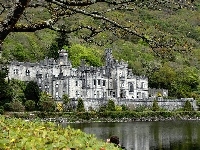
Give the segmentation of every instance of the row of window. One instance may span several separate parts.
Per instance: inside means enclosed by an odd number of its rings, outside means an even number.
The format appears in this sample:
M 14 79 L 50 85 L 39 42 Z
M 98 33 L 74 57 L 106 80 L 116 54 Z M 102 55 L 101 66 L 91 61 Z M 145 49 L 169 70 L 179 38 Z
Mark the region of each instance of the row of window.
M 99 85 L 101 85 L 101 80 L 99 79 L 95 80 L 93 80 L 93 84 L 94 86 Z M 105 86 L 106 84 L 106 80 L 102 80 L 102 86 Z
M 108 93 L 104 92 L 96 91 L 93 96 L 97 98 L 106 97 L 107 95 L 106 94 Z M 137 92 L 137 98 L 145 98 L 145 93 Z M 110 91 L 108 94 L 108 96 L 116 97 L 116 95 L 115 91 Z M 49 92 L 49 86 L 45 85 L 45 91 L 48 92 Z M 55 93 L 55 97 L 58 98 L 59 94 L 59 93 L 57 90 Z M 79 97 L 80 96 L 79 91 L 76 91 L 76 97 Z M 120 95 L 121 98 L 126 98 L 126 93 L 125 95 L 121 95 L 122 93 Z M 42 88 L 40 87 L 39 87 L 40 89 Z M 87 95 L 88 97 L 88 92 Z
M 17 75 L 19 74 L 19 69 L 14 69 L 14 74 Z M 30 76 L 30 70 L 26 70 L 25 73 L 26 76 Z
M 19 75 L 19 69 L 14 69 L 13 72 L 15 75 Z M 30 76 L 30 70 L 27 69 L 25 72 L 26 77 L 27 76 Z M 49 74 L 47 72 L 45 75 L 45 78 L 48 78 L 49 76 Z M 41 77 L 42 79 L 42 76 Z
M 99 79 L 95 80 L 93 80 L 93 84 L 94 86 L 99 85 L 101 85 L 101 80 Z M 106 84 L 106 80 L 102 80 L 102 86 L 105 86 Z M 85 79 L 82 80 L 82 81 L 83 86 L 84 85 L 86 84 Z M 75 84 L 75 86 L 78 86 L 78 81 L 76 81 Z

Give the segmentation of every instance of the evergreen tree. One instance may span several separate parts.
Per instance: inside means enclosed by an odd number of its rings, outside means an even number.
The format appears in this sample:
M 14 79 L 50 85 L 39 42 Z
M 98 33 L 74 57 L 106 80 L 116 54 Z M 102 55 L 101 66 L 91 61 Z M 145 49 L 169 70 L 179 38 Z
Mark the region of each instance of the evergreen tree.
M 1 66 L 0 64 L 0 105 L 5 105 L 3 104 L 7 103 L 11 101 L 11 94 L 10 90 L 11 91 L 9 86 L 9 82 L 8 82 L 5 80 L 8 74 L 8 69 L 4 63 L 0 62 Z
M 115 105 L 114 101 L 110 99 L 108 102 L 107 106 L 107 110 L 110 111 L 115 111 Z
M 152 110 L 154 111 L 158 111 L 160 108 L 157 101 L 155 99 L 153 102 Z
M 193 109 L 193 108 L 190 102 L 189 101 L 188 99 L 185 103 L 184 107 L 183 108 L 184 111 L 192 111 Z
M 69 48 L 70 43 L 69 45 L 68 37 L 67 33 L 65 31 L 66 27 L 65 25 L 61 25 L 60 29 L 61 29 L 57 34 L 57 38 L 55 38 L 55 40 L 52 44 L 48 49 L 47 56 L 50 58 L 58 59 L 59 55 L 58 51 L 62 49 L 64 45 L 65 46 L 68 46 Z
M 78 112 L 84 112 L 85 110 L 83 100 L 80 98 L 78 98 L 78 102 L 77 109 Z
M 70 104 L 70 100 L 69 95 L 65 94 L 62 96 L 62 99 L 64 107 L 64 111 L 70 111 L 72 108 Z
M 36 107 L 40 98 L 40 92 L 41 92 L 36 82 L 32 81 L 30 81 L 26 86 L 24 93 L 27 100 L 33 100 L 35 103 L 35 105 Z

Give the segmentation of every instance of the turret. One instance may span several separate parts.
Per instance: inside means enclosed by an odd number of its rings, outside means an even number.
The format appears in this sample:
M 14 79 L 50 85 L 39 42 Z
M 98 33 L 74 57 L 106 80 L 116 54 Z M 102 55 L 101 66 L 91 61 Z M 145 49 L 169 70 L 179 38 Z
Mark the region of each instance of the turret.
M 63 49 L 59 51 L 59 56 L 58 61 L 60 65 L 67 65 L 68 59 L 68 52 L 65 50 Z
M 105 66 L 106 74 L 109 78 L 111 75 L 111 70 L 113 65 L 113 61 L 112 50 L 108 48 L 106 49 L 105 50 Z

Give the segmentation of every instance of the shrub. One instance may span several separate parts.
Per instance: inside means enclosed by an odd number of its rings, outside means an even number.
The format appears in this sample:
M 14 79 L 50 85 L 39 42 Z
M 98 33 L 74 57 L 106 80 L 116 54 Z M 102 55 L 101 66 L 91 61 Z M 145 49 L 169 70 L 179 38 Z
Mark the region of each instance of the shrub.
M 11 111 L 11 103 L 5 103 L 4 106 L 3 106 L 5 111 Z
M 32 100 L 27 100 L 25 103 L 25 107 L 27 111 L 31 111 L 35 110 L 35 102 Z
M 142 105 L 138 106 L 135 108 L 136 113 L 137 112 L 142 112 L 146 110 L 146 107 Z
M 123 111 L 127 111 L 128 109 L 128 107 L 127 106 L 123 104 L 122 106 L 121 104 L 122 110 Z
M 107 106 L 107 110 L 110 111 L 115 111 L 115 105 L 114 101 L 110 99 L 108 102 Z
M 0 115 L 3 115 L 4 114 L 4 110 L 2 109 L 0 109 Z
M 186 111 L 192 111 L 193 109 L 193 108 L 190 102 L 188 101 L 190 100 L 187 100 L 184 105 L 183 110 Z
M 99 112 L 105 112 L 107 107 L 106 105 L 101 105 L 99 108 Z
M 103 140 L 99 140 L 93 135 L 87 134 L 83 132 L 80 130 L 75 130 L 71 128 L 68 126 L 67 128 L 63 128 L 53 123 L 45 122 L 33 121 L 35 122 L 27 122 L 23 120 L 19 119 L 5 119 L 5 117 L 0 116 L 0 121 L 2 126 L 3 132 L 1 132 L 0 137 L 0 145 L 1 149 L 13 149 L 11 150 L 24 149 L 28 150 L 35 149 L 41 150 L 52 149 L 60 150 L 63 149 L 68 150 L 74 148 L 72 149 L 81 150 L 90 150 L 88 149 L 94 150 L 98 150 L 102 149 L 109 150 L 116 150 L 120 149 L 116 147 L 112 144 L 101 141 Z
M 122 106 L 116 105 L 115 108 L 116 111 L 122 111 Z
M 13 111 L 20 112 L 25 110 L 25 107 L 21 104 L 23 103 L 17 100 L 15 100 L 9 104 L 11 104 L 11 110 Z

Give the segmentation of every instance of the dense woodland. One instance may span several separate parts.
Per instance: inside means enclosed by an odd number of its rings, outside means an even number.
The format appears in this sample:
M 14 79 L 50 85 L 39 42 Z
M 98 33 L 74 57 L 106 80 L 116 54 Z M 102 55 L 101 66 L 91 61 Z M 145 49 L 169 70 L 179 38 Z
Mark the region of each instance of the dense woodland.
M 160 2 L 151 0 L 149 1 L 135 1 L 135 4 L 127 3 L 123 5 L 126 9 L 119 8 L 113 9 L 118 6 L 111 3 L 99 3 L 83 8 L 87 10 L 83 13 L 74 13 L 65 11 L 65 15 L 68 13 L 68 17 L 64 17 L 60 16 L 59 20 L 54 28 L 46 28 L 32 32 L 10 32 L 2 44 L 2 54 L 1 63 L 3 64 L 13 60 L 35 62 L 43 59 L 46 57 L 52 57 L 56 59 L 58 56 L 58 51 L 62 48 L 66 49 L 69 53 L 70 58 L 74 67 L 78 66 L 81 59 L 85 59 L 89 65 L 100 66 L 104 64 L 104 52 L 105 48 L 112 48 L 115 59 L 127 61 L 134 74 L 139 75 L 146 75 L 149 79 L 149 87 L 154 88 L 163 88 L 169 90 L 169 97 L 174 98 L 191 97 L 199 99 L 200 95 L 200 79 L 199 81 L 200 72 L 200 1 L 182 1 L 179 3 L 172 3 L 166 0 Z M 26 99 L 25 89 L 27 85 L 18 81 L 9 81 L 5 80 L 7 70 L 2 68 L 0 77 L 1 102 L 10 101 L 14 99 Z M 31 7 L 23 13 L 15 27 L 20 28 L 24 23 L 37 21 L 41 22 L 49 18 L 52 13 L 48 7 Z M 101 20 L 92 16 L 101 14 L 103 13 L 106 18 L 110 18 L 113 22 L 106 23 L 106 19 Z M 2 12 L 0 18 L 1 21 L 7 15 L 7 11 Z M 61 14 L 61 11 L 55 9 L 52 3 L 51 10 Z M 85 15 L 86 11 L 91 12 L 90 15 Z M 76 29 L 82 27 L 80 31 Z M 118 24 L 125 28 L 122 29 Z M 5 1 L 1 0 L 2 4 Z M 56 30 L 58 28 L 61 30 Z

